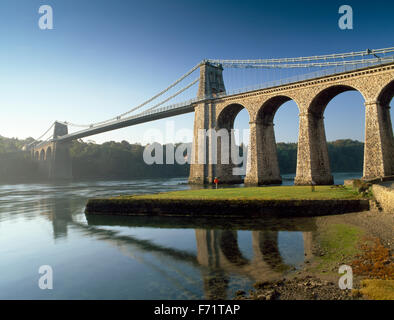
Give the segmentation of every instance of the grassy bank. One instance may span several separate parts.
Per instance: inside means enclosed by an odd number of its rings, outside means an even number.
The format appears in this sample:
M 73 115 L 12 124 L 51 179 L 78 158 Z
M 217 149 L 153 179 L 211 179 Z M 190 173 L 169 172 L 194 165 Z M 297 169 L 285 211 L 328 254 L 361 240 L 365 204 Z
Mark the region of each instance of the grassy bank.
M 189 190 L 143 195 L 120 196 L 111 199 L 175 199 L 177 200 L 182 199 L 187 200 L 191 199 L 196 200 L 225 200 L 229 199 L 234 200 L 326 200 L 349 199 L 359 199 L 362 197 L 355 191 L 349 187 L 317 186 L 313 193 L 310 186 L 279 186 L 277 187 L 259 187 L 237 188 L 209 189 Z
M 324 186 L 318 187 L 312 192 L 310 187 L 285 186 L 287 187 L 234 188 L 189 190 L 154 194 L 122 196 L 107 198 L 90 199 L 85 210 L 86 214 L 137 215 L 160 215 L 185 216 L 236 217 L 301 216 L 314 216 L 362 211 L 369 209 L 369 202 L 349 188 Z
M 318 256 L 316 258 L 316 271 L 323 273 L 327 273 L 338 274 L 338 265 L 348 263 L 350 263 L 360 251 L 358 244 L 364 233 L 360 228 L 342 223 L 338 224 L 329 224 L 323 229 L 321 229 L 315 240 L 317 241 L 319 252 Z

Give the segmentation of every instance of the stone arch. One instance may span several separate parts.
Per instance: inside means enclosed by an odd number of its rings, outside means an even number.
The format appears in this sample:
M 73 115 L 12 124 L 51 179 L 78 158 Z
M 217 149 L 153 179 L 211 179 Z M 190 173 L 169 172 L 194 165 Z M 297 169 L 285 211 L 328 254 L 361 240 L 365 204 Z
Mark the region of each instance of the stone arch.
M 46 151 L 46 157 L 45 159 L 47 160 L 51 160 L 52 156 L 52 148 L 50 147 L 48 147 Z
M 392 80 L 381 89 L 378 96 L 378 101 L 382 106 L 386 106 L 389 105 L 394 96 L 394 80 Z
M 380 123 L 382 135 L 381 141 L 383 148 L 384 167 L 385 175 L 394 175 L 394 139 L 392 122 L 390 112 L 390 104 L 394 96 L 394 80 L 392 80 L 382 88 L 380 92 L 377 100 L 378 108 L 381 113 L 380 117 Z
M 217 117 L 216 125 L 217 129 L 221 129 L 224 128 L 229 130 L 233 128 L 234 123 L 235 119 L 241 110 L 246 109 L 248 112 L 250 118 L 250 114 L 246 107 L 238 103 L 231 103 L 223 108 L 219 113 Z
M 285 103 L 289 101 L 294 101 L 296 104 L 299 111 L 300 111 L 300 107 L 295 99 L 288 95 L 277 95 L 266 100 L 257 111 L 255 121 L 250 123 L 251 137 L 251 160 L 250 169 L 245 180 L 247 184 L 261 185 L 276 184 L 282 184 L 282 179 L 280 174 L 276 143 L 273 120 L 278 109 Z
M 41 161 L 45 160 L 45 153 L 44 149 L 41 149 L 39 159 Z
M 271 97 L 271 98 L 264 102 L 257 112 L 256 121 L 260 121 L 264 123 L 267 123 L 272 122 L 278 109 L 285 103 L 291 100 L 295 102 L 297 106 L 299 111 L 300 111 L 300 109 L 299 105 L 295 99 L 287 95 L 279 95 L 277 96 Z
M 359 92 L 365 101 L 365 96 L 361 90 L 355 86 L 341 83 L 327 86 L 319 90 L 310 101 L 305 112 L 300 114 L 300 130 L 297 161 L 297 175 L 294 183 L 301 185 L 313 183 L 324 185 L 329 185 L 335 183 L 331 171 L 329 160 L 324 121 L 324 113 L 331 100 L 340 94 L 349 91 L 355 91 Z
M 242 183 L 243 179 L 242 169 L 240 166 L 245 167 L 245 162 L 248 160 L 239 157 L 239 149 L 232 150 L 232 148 L 239 148 L 236 146 L 234 132 L 232 131 L 234 128 L 234 123 L 237 116 L 243 109 L 247 110 L 248 115 L 250 120 L 250 112 L 244 105 L 237 103 L 231 103 L 222 108 L 218 113 L 216 120 L 216 137 L 215 141 L 217 141 L 216 152 L 216 159 L 217 163 L 215 169 L 215 176 L 223 183 Z M 236 168 L 240 167 L 240 169 Z
M 362 91 L 353 86 L 341 84 L 333 85 L 325 88 L 318 92 L 316 96 L 312 100 L 312 101 L 308 107 L 308 112 L 315 115 L 320 117 L 323 116 L 325 110 L 330 101 L 338 95 L 344 92 L 351 91 L 356 91 L 360 93 L 363 97 L 365 102 L 365 97 Z
M 363 170 L 363 177 L 366 179 L 372 179 L 387 176 L 394 173 L 394 162 L 393 158 L 394 150 L 393 133 L 390 116 L 389 100 L 393 97 L 394 85 L 391 80 L 381 91 L 376 102 L 366 98 L 370 95 L 367 87 L 359 88 L 351 83 L 349 84 L 340 84 L 332 85 L 320 91 L 313 99 L 308 108 L 308 115 L 310 124 L 309 128 L 311 131 L 311 140 L 310 144 L 315 151 L 316 156 L 314 162 L 316 166 L 315 173 L 320 172 L 318 175 L 327 177 L 331 176 L 327 149 L 323 114 L 328 104 L 333 98 L 342 93 L 348 91 L 356 91 L 361 94 L 365 103 L 365 140 Z M 324 182 L 329 178 L 323 178 Z
M 379 104 L 383 109 L 382 117 L 384 122 L 387 127 L 389 137 L 393 138 L 393 131 L 391 119 L 390 114 L 390 104 L 393 99 L 394 95 L 394 80 L 392 80 L 382 88 L 379 94 L 377 101 Z
M 39 160 L 39 152 L 37 151 L 35 151 L 34 155 L 34 159 L 37 160 Z

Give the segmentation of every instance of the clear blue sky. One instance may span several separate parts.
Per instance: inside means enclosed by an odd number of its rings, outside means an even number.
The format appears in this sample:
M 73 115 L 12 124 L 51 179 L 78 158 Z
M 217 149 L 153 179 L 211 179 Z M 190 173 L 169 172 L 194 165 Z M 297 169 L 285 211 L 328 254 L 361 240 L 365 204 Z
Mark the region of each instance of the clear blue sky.
M 30 136 L 37 137 L 55 120 L 65 120 L 81 123 L 89 123 L 106 119 L 123 112 L 148 98 L 172 82 L 204 58 L 263 58 L 304 56 L 363 50 L 367 48 L 380 48 L 393 46 L 394 23 L 393 18 L 394 3 L 390 1 L 216 1 L 183 1 L 55 0 L 1 0 L 0 5 L 0 106 L 0 135 L 21 138 Z M 343 138 L 364 139 L 364 109 L 362 97 L 356 91 L 338 95 L 325 111 L 327 140 Z M 280 108 L 275 119 L 277 141 L 296 141 L 298 129 L 296 105 L 290 102 Z M 88 138 L 99 142 L 123 139 L 134 142 L 140 141 L 144 131 L 150 128 L 164 128 L 166 120 L 154 122 L 99 135 Z M 354 13 L 354 29 L 343 31 L 338 28 L 338 7 L 344 4 L 352 5 Z M 45 4 L 52 5 L 54 12 L 54 30 L 40 30 L 38 26 L 38 7 Z M 176 117 L 176 129 L 193 127 L 193 114 Z M 243 111 L 236 120 L 236 127 L 242 128 L 247 126 L 247 115 Z

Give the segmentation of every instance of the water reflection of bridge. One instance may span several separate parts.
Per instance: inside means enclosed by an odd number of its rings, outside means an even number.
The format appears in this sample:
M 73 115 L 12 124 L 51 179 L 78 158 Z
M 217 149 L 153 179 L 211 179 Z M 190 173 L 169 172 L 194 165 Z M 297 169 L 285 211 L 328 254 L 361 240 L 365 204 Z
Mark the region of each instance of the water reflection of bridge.
M 239 246 L 237 229 L 250 230 L 248 226 L 242 225 L 242 221 L 230 222 L 222 222 L 213 229 L 212 223 L 205 223 L 205 228 L 201 228 L 202 221 L 197 220 L 195 224 L 190 220 L 177 225 L 176 221 L 170 228 L 195 228 L 197 251 L 196 256 L 187 251 L 162 246 L 148 240 L 141 240 L 128 236 L 113 236 L 110 241 L 115 240 L 115 245 L 128 255 L 133 255 L 136 246 L 153 254 L 163 254 L 174 259 L 191 264 L 200 269 L 203 281 L 205 295 L 207 299 L 227 297 L 228 286 L 230 274 L 238 274 L 257 281 L 281 279 L 284 271 L 292 267 L 285 263 L 279 249 L 278 236 L 280 231 L 302 231 L 304 244 L 304 255 L 307 259 L 311 256 L 313 222 L 305 220 L 300 221 L 295 225 L 291 226 L 288 221 L 282 225 L 273 225 L 263 220 L 255 221 L 257 227 L 251 228 L 253 259 L 246 258 Z M 86 227 L 97 232 L 102 232 L 99 226 L 126 226 L 131 227 L 142 226 L 146 217 L 110 217 L 90 216 Z M 156 217 L 154 222 L 151 221 L 150 226 L 167 227 L 172 219 Z M 266 228 L 261 231 L 261 224 L 266 224 Z M 106 229 L 104 232 L 114 232 Z
M 52 222 L 55 238 L 66 237 L 68 226 L 90 237 L 94 237 L 100 241 L 105 241 L 116 247 L 123 254 L 153 269 L 169 281 L 180 290 L 189 291 L 184 282 L 194 282 L 178 262 L 185 263 L 200 271 L 203 283 L 204 294 L 207 299 L 220 298 L 227 298 L 231 275 L 240 275 L 256 281 L 280 279 L 285 271 L 292 267 L 284 261 L 279 248 L 279 241 L 278 236 L 280 231 L 295 231 L 302 232 L 304 244 L 304 254 L 307 258 L 311 255 L 312 241 L 311 231 L 315 229 L 313 219 L 297 219 L 295 223 L 288 219 L 282 220 L 278 225 L 278 220 L 254 220 L 253 222 L 240 220 L 228 221 L 219 220 L 209 222 L 203 219 L 188 220 L 176 218 L 172 219 L 156 217 L 149 220 L 143 217 L 88 216 L 88 224 L 75 221 L 68 212 L 72 212 L 72 204 L 65 205 L 64 201 L 59 202 L 55 201 L 55 205 L 47 206 L 46 215 Z M 197 249 L 197 254 L 189 251 L 161 245 L 151 240 L 141 239 L 135 236 L 122 234 L 116 229 L 103 228 L 108 226 L 131 227 L 142 227 L 194 229 Z M 252 258 L 247 258 L 242 251 L 238 242 L 238 230 L 247 230 L 251 232 Z M 141 253 L 148 253 L 156 257 L 160 263 L 156 265 L 145 259 Z M 174 270 L 181 279 L 171 276 L 167 270 Z

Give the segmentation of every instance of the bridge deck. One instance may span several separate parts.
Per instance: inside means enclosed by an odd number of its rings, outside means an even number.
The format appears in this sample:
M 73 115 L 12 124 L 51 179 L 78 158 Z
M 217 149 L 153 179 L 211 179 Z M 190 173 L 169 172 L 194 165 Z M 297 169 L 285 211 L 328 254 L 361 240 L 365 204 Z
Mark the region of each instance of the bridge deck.
M 58 141 L 65 142 L 86 137 L 89 136 L 109 131 L 139 124 L 152 121 L 188 113 L 194 112 L 194 108 L 193 103 L 185 106 L 180 107 L 166 110 L 158 112 L 154 112 L 131 117 L 104 124 L 83 130 L 74 133 L 68 134 L 53 140 L 54 141 Z

